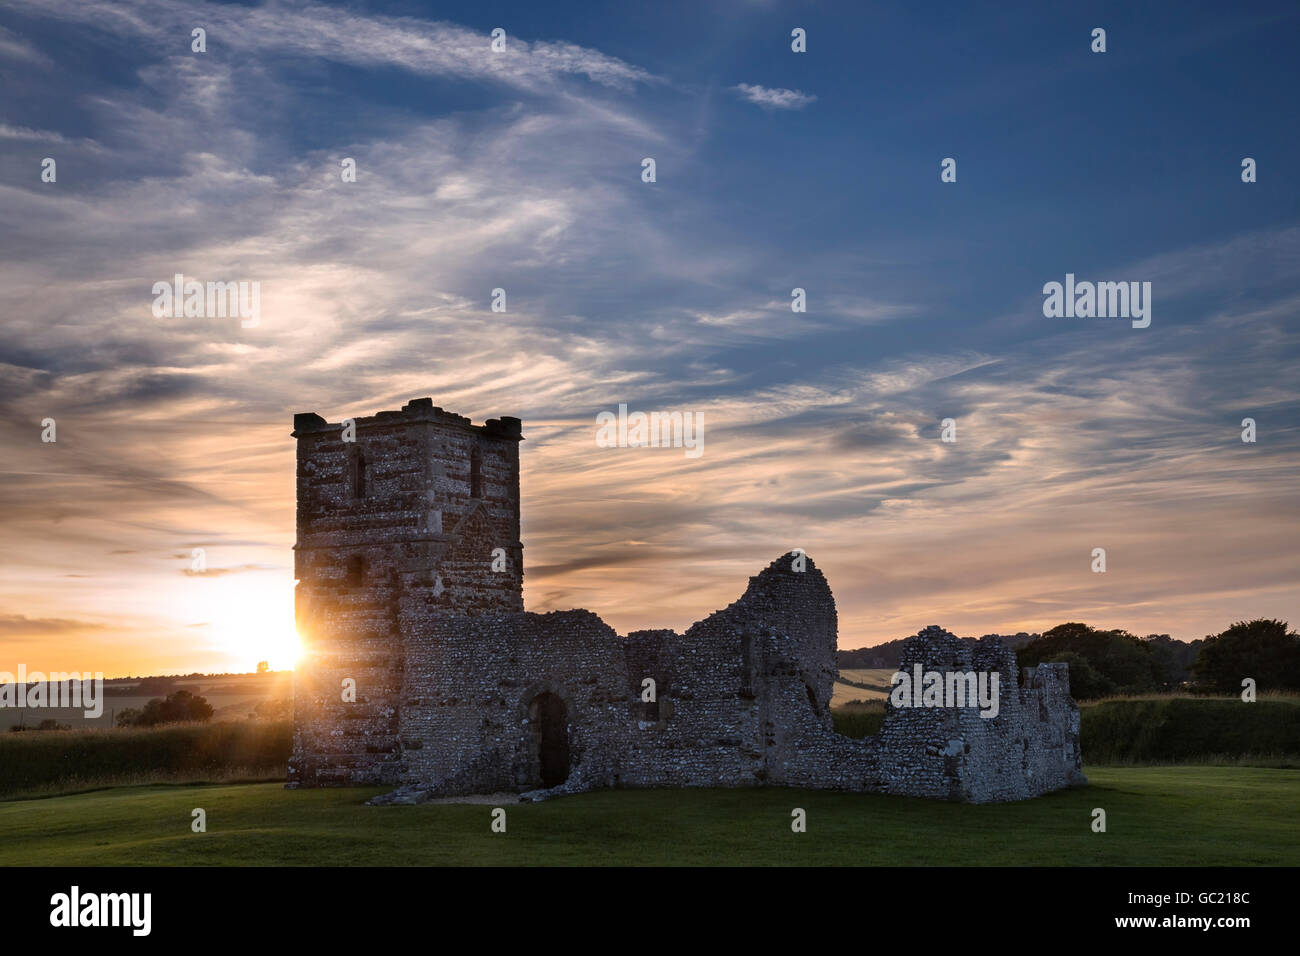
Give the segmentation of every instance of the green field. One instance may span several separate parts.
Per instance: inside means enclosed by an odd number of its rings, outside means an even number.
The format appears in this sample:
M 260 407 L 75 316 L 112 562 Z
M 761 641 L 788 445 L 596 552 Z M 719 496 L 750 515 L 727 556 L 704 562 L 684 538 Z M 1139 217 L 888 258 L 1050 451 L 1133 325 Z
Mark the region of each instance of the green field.
M 881 669 L 847 669 L 839 671 L 839 677 L 833 685 L 832 706 L 842 706 L 852 701 L 884 700 L 888 695 L 891 685 L 891 677 L 896 671 L 895 667 Z
M 507 804 L 507 833 L 490 832 L 491 805 L 430 805 L 372 808 L 362 802 L 379 789 L 288 791 L 275 784 L 130 787 L 0 804 L 0 865 L 314 865 L 546 864 L 561 865 L 683 864 L 698 865 L 838 864 L 877 865 L 1300 865 L 1300 771 L 1241 767 L 1093 767 L 1085 768 L 1093 785 L 1019 803 L 977 806 L 908 798 L 777 789 L 599 792 L 534 804 Z M 1090 828 L 1093 807 L 1107 810 L 1108 833 L 1093 833 Z M 207 812 L 207 833 L 191 833 L 191 811 L 198 806 Z M 793 807 L 807 810 L 807 833 L 790 832 Z

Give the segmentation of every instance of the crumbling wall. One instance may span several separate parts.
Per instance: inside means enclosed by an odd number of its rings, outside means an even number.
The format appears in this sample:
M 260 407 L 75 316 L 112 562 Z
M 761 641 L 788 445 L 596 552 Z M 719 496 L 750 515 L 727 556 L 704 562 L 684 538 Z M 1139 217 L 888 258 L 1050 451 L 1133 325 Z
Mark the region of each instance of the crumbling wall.
M 1052 664 L 1026 670 L 1023 686 L 1018 679 L 1014 652 L 995 637 L 969 643 L 934 625 L 905 642 L 898 672 L 914 675 L 918 666 L 925 672 L 998 675 L 998 715 L 984 718 L 980 706 L 896 707 L 890 701 L 878 740 L 882 785 L 886 792 L 979 803 L 1018 800 L 1086 782 L 1081 770 L 1078 711 L 1068 693 L 1068 664 Z
M 413 613 L 399 622 L 407 643 L 401 722 L 405 786 L 381 802 L 508 789 L 545 797 L 603 787 L 739 787 L 771 785 L 901 794 L 970 802 L 1018 800 L 1085 782 L 1080 770 L 1077 709 L 1068 696 L 1068 669 L 1064 664 L 1040 665 L 1018 681 L 1013 652 L 998 640 L 966 642 L 937 627 L 926 628 L 904 646 L 902 671 L 997 674 L 997 715 L 983 718 L 977 695 L 965 706 L 889 707 L 879 736 L 857 741 L 834 733 L 829 710 L 834 657 L 835 609 L 828 585 L 810 560 L 804 572 L 791 569 L 788 554 L 754 577 L 742 598 L 679 635 L 671 631 L 639 631 L 622 640 L 591 612 L 462 616 Z M 554 693 L 566 702 L 572 769 L 563 785 L 539 794 L 538 747 L 527 704 L 541 693 Z M 652 715 L 641 700 L 643 677 L 653 677 L 659 692 L 658 713 Z
M 833 598 L 821 572 L 808 560 L 797 562 L 787 554 L 753 577 L 741 599 L 692 626 L 676 643 L 679 649 L 672 673 L 670 716 L 654 724 L 638 724 L 629 741 L 622 780 L 634 786 L 751 786 L 772 784 L 848 786 L 859 788 L 871 777 L 872 748 L 833 733 L 829 708 L 835 672 L 836 613 Z
M 621 640 L 598 616 L 583 610 L 534 614 L 523 612 L 517 419 L 491 420 L 481 427 L 418 398 L 399 410 L 355 420 L 355 442 L 344 441 L 344 427 L 311 413 L 295 416 L 298 459 L 297 615 L 308 653 L 296 672 L 294 749 L 289 786 L 383 783 L 400 786 L 386 801 L 503 790 L 552 795 L 606 787 L 739 787 L 776 785 L 894 793 L 975 802 L 1018 800 L 1082 782 L 1078 711 L 1069 696 L 1067 664 L 1043 664 L 1018 678 L 1014 654 L 998 641 L 964 642 L 938 627 L 926 628 L 904 646 L 901 670 L 998 675 L 998 714 L 983 718 L 978 701 L 942 707 L 889 707 L 879 736 L 855 741 L 835 733 L 829 706 L 836 677 L 837 612 L 822 572 L 802 552 L 783 555 L 752 578 L 741 598 L 678 635 L 671 630 L 637 631 Z M 654 680 L 656 700 L 642 700 L 645 678 Z M 342 694 L 344 680 L 354 683 L 355 701 Z

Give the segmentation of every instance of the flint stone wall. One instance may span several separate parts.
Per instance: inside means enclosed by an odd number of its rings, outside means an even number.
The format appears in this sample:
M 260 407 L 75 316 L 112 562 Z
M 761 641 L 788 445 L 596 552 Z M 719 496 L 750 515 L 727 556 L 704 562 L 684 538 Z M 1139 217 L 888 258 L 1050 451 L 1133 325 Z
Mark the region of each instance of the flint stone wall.
M 536 799 L 598 788 L 776 785 L 901 794 L 978 803 L 1024 799 L 1081 782 L 1077 709 L 1069 697 L 1067 664 L 1026 668 L 1021 686 L 1012 651 L 995 639 L 971 643 L 931 626 L 909 641 L 904 664 L 935 671 L 987 671 L 999 674 L 999 715 L 981 718 L 978 701 L 964 708 L 888 708 L 880 735 L 859 741 L 833 731 L 828 704 L 835 672 L 835 610 L 829 587 L 810 560 L 804 572 L 791 571 L 788 554 L 753 579 L 741 599 L 684 632 L 642 631 L 622 638 L 588 611 L 402 618 L 407 647 L 399 732 L 405 771 L 397 791 L 374 802 L 413 802 L 433 797 L 508 790 Z M 528 702 L 546 691 L 562 697 L 568 711 L 571 773 L 563 785 L 540 792 L 536 728 L 531 725 Z M 640 699 L 643 677 L 653 678 L 659 695 L 655 713 Z
M 678 634 L 670 630 L 638 631 L 621 638 L 592 612 L 581 610 L 536 614 L 523 612 L 517 418 L 477 426 L 420 398 L 395 411 L 356 420 L 357 442 L 342 441 L 343 427 L 311 414 L 295 416 L 298 457 L 297 615 L 309 652 L 295 676 L 295 732 L 289 787 L 384 783 L 398 788 L 375 802 L 411 802 L 434 797 L 509 790 L 537 798 L 608 787 L 741 787 L 771 785 L 892 793 L 975 802 L 1018 800 L 1081 783 L 1078 711 L 1069 696 L 1067 664 L 1046 664 L 1017 676 L 1014 654 L 996 639 L 970 643 L 932 626 L 909 641 L 901 670 L 988 671 L 999 675 L 999 714 L 985 719 L 977 707 L 888 708 L 880 735 L 859 741 L 834 733 L 829 707 L 836 668 L 837 615 L 830 587 L 810 558 L 787 553 L 754 577 L 739 600 Z M 567 746 L 564 783 L 541 791 L 543 762 L 556 759 L 556 733 Z M 538 709 L 562 701 L 563 727 Z M 356 700 L 342 699 L 340 684 L 355 680 Z M 653 680 L 656 700 L 642 699 L 646 678 Z M 358 479 L 356 455 L 364 457 L 364 479 Z

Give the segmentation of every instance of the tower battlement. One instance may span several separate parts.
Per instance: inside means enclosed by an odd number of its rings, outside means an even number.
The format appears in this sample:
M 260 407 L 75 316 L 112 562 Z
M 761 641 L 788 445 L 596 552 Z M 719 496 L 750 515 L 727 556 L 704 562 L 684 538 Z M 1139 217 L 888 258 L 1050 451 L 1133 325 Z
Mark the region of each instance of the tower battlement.
M 423 421 L 464 428 L 493 437 L 523 440 L 520 419 L 507 416 L 497 419 L 490 419 L 480 426 L 475 426 L 469 418 L 450 412 L 432 404 L 432 399 L 425 397 L 411 400 L 398 411 L 387 410 L 353 420 L 358 428 L 389 424 L 399 420 L 408 422 Z M 344 428 L 342 422 L 333 424 L 314 412 L 295 413 L 293 437 L 298 438 L 311 433 Z

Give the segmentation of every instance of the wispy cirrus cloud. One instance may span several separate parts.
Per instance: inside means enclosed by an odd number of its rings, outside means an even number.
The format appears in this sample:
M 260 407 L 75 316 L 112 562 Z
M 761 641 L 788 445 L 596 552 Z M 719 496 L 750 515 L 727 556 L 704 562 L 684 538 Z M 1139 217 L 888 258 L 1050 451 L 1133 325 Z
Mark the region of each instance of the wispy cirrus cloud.
M 103 625 L 98 623 L 64 618 L 31 618 L 21 615 L 0 615 L 0 635 L 26 637 L 35 635 L 64 633 L 70 631 L 92 631 L 102 629 Z
M 744 100 L 766 109 L 777 110 L 800 110 L 817 100 L 816 95 L 806 94 L 800 91 L 781 88 L 769 88 L 758 85 L 742 83 L 732 87 Z
M 91 26 L 120 35 L 144 38 L 158 48 L 175 49 L 179 42 L 188 46 L 192 28 L 205 29 L 207 49 L 216 55 L 247 59 L 271 54 L 330 60 L 362 67 L 394 67 L 423 75 L 495 81 L 523 89 L 548 87 L 565 76 L 582 76 L 595 83 L 621 89 L 656 80 L 649 72 L 601 52 L 570 43 L 506 37 L 505 50 L 492 51 L 488 35 L 449 23 L 362 13 L 316 3 L 278 3 L 252 7 L 194 0 L 5 0 L 4 7 L 33 15 Z M 31 48 L 16 38 L 10 44 L 23 51 Z M 0 54 L 6 46 L 5 36 L 0 34 Z
M 790 547 L 805 547 L 832 580 L 845 647 L 901 636 L 934 622 L 968 633 L 1048 627 L 1063 617 L 1194 637 L 1200 621 L 1230 621 L 1249 595 L 1252 611 L 1286 617 L 1299 567 L 1284 534 L 1296 510 L 1290 484 L 1300 448 L 1289 369 L 1297 353 L 1294 228 L 1259 229 L 1116 264 L 1113 275 L 1156 280 L 1156 318 L 1148 333 L 1042 319 L 1035 282 L 1002 281 L 948 307 L 942 297 L 972 247 L 897 235 L 872 211 L 804 187 L 787 203 L 768 199 L 774 180 L 757 175 L 734 194 L 720 181 L 749 174 L 753 155 L 713 154 L 708 125 L 682 120 L 676 91 L 629 61 L 576 45 L 508 37 L 507 54 L 491 54 L 486 33 L 466 27 L 302 4 L 0 2 L 33 20 L 53 18 L 91 47 L 101 33 L 138 40 L 139 58 L 104 86 L 95 67 L 49 81 L 71 110 L 20 118 L 0 109 L 15 167 L 35 170 L 49 143 L 59 146 L 59 184 L 21 178 L 0 182 L 0 440 L 3 444 L 0 600 L 36 621 L 110 620 L 102 650 L 130 670 L 238 666 L 220 644 L 224 611 L 256 587 L 291 621 L 294 490 L 291 414 L 364 415 L 425 395 L 478 421 L 506 413 L 521 416 L 528 607 L 589 606 L 619 629 L 685 625 L 735 598 L 754 569 Z M 597 448 L 593 416 L 618 404 L 702 413 L 707 451 L 696 461 L 669 450 Z M 152 317 L 150 286 L 174 275 L 262 282 L 262 324 Z M 32 660 L 68 627 L 5 631 L 4 656 Z M 741 85 L 745 98 L 775 111 L 808 105 L 806 93 Z M 208 32 L 209 55 L 177 54 L 200 19 Z M 1112 574 L 1091 576 L 1085 559 L 1094 545 L 1111 549 Z M 1234 423 L 1254 414 L 1267 441 L 1243 447 Z M 322 62 L 347 64 L 368 82 L 331 85 Z M 218 573 L 187 573 L 184 555 L 199 543 Z M 844 219 L 881 234 L 819 236 Z M 740 109 L 736 118 L 766 129 L 786 118 Z M 412 77 L 448 99 L 401 96 Z M 657 157 L 659 182 L 640 182 L 640 159 Z M 57 418 L 59 442 L 41 444 L 39 421 Z M 752 206 L 772 210 L 758 229 L 737 218 Z M 958 442 L 938 440 L 942 418 L 957 419 Z M 808 312 L 790 311 L 793 286 L 807 289 Z M 508 312 L 489 311 L 494 287 L 508 290 Z M 356 183 L 340 180 L 341 157 L 357 160 Z M 327 85 L 308 93 L 298 69 Z
M 0 61 L 6 60 L 35 65 L 46 69 L 52 65 L 51 59 L 41 52 L 28 41 L 15 32 L 0 26 Z
M 81 151 L 92 153 L 103 153 L 104 149 L 98 142 L 84 138 L 71 138 L 57 132 L 7 124 L 0 122 L 0 139 L 36 142 L 41 144 L 73 147 Z

